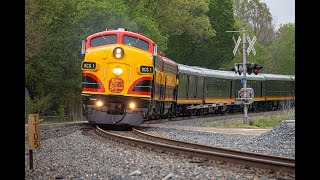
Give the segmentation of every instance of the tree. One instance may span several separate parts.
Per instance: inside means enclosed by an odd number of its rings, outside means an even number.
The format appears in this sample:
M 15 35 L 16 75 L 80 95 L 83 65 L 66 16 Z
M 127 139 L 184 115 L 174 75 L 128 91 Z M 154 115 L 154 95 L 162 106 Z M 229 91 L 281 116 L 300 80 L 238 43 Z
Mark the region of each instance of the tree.
M 81 48 L 81 40 L 94 33 L 102 31 L 106 29 L 123 27 L 133 31 L 138 31 L 156 42 L 159 46 L 159 50 L 166 47 L 167 36 L 164 36 L 158 25 L 147 12 L 142 13 L 143 8 L 136 12 L 126 3 L 128 1 L 110 0 L 106 1 L 82 0 L 56 1 L 52 0 L 25 0 L 26 27 L 25 32 L 25 49 L 26 53 L 25 57 L 25 82 L 26 86 L 30 91 L 34 106 L 43 102 L 42 99 L 46 100 L 46 106 L 51 110 L 59 110 L 63 109 L 68 111 L 72 108 L 73 104 L 80 104 L 81 98 L 81 84 L 82 72 L 80 66 L 84 56 L 80 54 Z
M 269 56 L 271 60 L 270 67 L 270 72 L 272 72 L 282 74 L 289 74 L 287 75 L 295 74 L 295 23 L 290 23 L 286 24 L 280 25 L 280 28 L 278 30 L 278 34 L 273 44 L 268 48 Z
M 228 62 L 231 62 L 234 58 L 232 53 L 234 46 L 234 44 L 232 39 L 233 33 L 229 33 L 225 32 L 235 30 L 235 22 L 233 14 L 233 8 L 232 10 L 233 5 L 231 0 L 209 0 L 209 10 L 208 14 L 210 21 L 214 28 L 216 32 L 216 36 L 211 38 L 206 42 L 201 44 L 202 48 L 200 49 L 206 49 L 205 53 L 208 54 L 208 60 L 204 66 L 210 68 L 217 69 L 221 67 Z
M 35 1 L 31 0 L 27 0 L 25 13 L 26 15 L 26 47 L 25 74 L 26 86 L 33 95 L 33 99 L 40 101 L 45 98 L 47 103 L 48 109 L 55 110 L 63 107 L 67 112 L 73 104 L 79 104 L 81 97 L 81 78 L 82 78 L 80 65 L 83 58 L 80 53 L 81 45 L 81 40 L 93 33 L 105 30 L 106 28 L 123 26 L 127 24 L 132 25 L 128 16 L 129 12 L 127 7 L 123 2 L 115 0 L 107 1 L 81 0 L 60 1 L 48 0 L 41 0 Z M 32 102 L 36 106 L 37 102 Z
M 226 31 L 231 30 L 235 30 L 235 21 L 233 16 L 232 1 L 230 0 L 209 0 L 209 10 L 207 14 L 211 25 L 214 28 L 216 35 L 212 37 L 202 38 L 199 39 L 185 33 L 181 35 L 170 36 L 168 45 L 169 49 L 165 52 L 171 57 L 178 62 L 183 63 L 189 65 L 193 65 L 200 66 L 208 68 L 217 69 L 221 67 L 226 63 L 232 61 L 234 57 L 233 58 L 232 50 L 234 46 L 231 33 L 227 33 Z
M 210 24 L 209 19 L 206 14 L 208 11 L 208 2 L 205 0 L 177 0 L 173 1 L 165 0 L 126 0 L 127 4 L 131 6 L 131 13 L 135 18 L 141 16 L 146 16 L 151 17 L 152 21 L 156 22 L 160 30 L 164 36 L 168 37 L 173 35 L 177 35 L 186 34 L 191 35 L 197 38 L 204 38 L 211 37 L 215 34 Z
M 200 59 L 202 58 L 193 59 L 194 57 L 194 52 L 198 50 L 199 50 L 198 45 L 194 40 L 194 37 L 191 36 L 186 33 L 184 33 L 180 35 L 173 35 L 169 37 L 168 49 L 165 52 L 166 56 L 170 58 L 178 63 L 189 65 L 192 65 L 196 63 L 199 65 L 201 64 Z
M 273 19 L 271 14 L 267 5 L 259 0 L 235 0 L 234 3 L 234 14 L 237 19 L 250 25 L 252 31 L 256 36 L 258 41 L 263 45 L 268 45 L 273 41 L 274 37 L 274 30 L 275 24 L 273 23 Z

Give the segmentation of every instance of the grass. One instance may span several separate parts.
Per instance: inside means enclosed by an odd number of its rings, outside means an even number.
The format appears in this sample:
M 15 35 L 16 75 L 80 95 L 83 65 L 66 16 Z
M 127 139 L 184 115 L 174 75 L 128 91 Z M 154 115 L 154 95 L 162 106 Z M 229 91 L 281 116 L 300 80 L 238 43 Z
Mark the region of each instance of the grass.
M 295 119 L 294 115 L 283 112 L 281 112 L 274 115 L 270 115 L 258 116 L 249 117 L 249 124 L 243 124 L 243 117 L 237 119 L 231 120 L 227 120 L 217 121 L 216 120 L 214 124 L 208 124 L 204 126 L 206 127 L 213 127 L 232 128 L 254 128 L 271 129 L 278 125 L 280 123 L 285 120 L 291 120 Z
M 272 128 L 279 124 L 283 121 L 286 120 L 293 119 L 295 118 L 290 116 L 284 115 L 278 115 L 276 116 L 262 116 L 254 117 L 250 120 L 249 121 L 249 125 L 255 128 L 263 128 L 267 129 Z

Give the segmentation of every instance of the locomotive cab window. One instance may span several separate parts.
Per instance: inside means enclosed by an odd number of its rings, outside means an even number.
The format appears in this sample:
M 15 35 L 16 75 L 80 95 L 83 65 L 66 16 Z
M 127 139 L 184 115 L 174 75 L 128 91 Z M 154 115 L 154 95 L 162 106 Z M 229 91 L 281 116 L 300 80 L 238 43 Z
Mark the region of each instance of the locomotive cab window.
M 139 38 L 135 37 L 128 36 L 124 36 L 123 39 L 123 43 L 127 45 L 133 46 L 147 51 L 149 50 L 149 43 Z
M 91 47 L 95 47 L 105 45 L 112 44 L 116 44 L 117 42 L 117 35 L 102 35 L 91 39 L 90 44 Z

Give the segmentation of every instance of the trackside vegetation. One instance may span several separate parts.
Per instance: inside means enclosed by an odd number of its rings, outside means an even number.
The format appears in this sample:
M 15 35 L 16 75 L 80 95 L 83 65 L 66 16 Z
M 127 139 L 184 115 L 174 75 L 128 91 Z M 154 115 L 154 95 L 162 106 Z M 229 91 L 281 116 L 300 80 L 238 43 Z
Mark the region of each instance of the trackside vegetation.
M 207 127 L 234 128 L 251 128 L 272 129 L 283 121 L 286 120 L 295 120 L 295 115 L 291 113 L 287 113 L 289 112 L 287 110 L 283 110 L 278 112 L 274 114 L 266 115 L 259 115 L 257 116 L 253 114 L 249 113 L 249 123 L 248 125 L 244 124 L 243 123 L 242 117 L 232 120 L 227 120 L 229 121 L 223 120 L 217 121 L 214 123 L 208 125 L 204 125 Z

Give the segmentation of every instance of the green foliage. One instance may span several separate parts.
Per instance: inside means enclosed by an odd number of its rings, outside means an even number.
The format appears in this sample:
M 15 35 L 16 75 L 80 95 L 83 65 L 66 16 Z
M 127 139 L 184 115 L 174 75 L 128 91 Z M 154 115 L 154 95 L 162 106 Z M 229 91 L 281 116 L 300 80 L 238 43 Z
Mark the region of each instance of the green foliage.
M 235 16 L 238 20 L 242 22 L 246 22 L 244 23 L 250 26 L 250 30 L 255 34 L 259 42 L 264 45 L 269 45 L 273 39 L 274 33 L 274 25 L 272 21 L 273 19 L 268 7 L 267 7 L 266 3 L 262 2 L 259 0 L 235 0 L 234 3 L 234 10 Z
M 267 116 L 265 117 L 263 116 L 260 116 L 256 117 L 250 118 L 249 123 L 249 125 L 253 126 L 253 127 L 269 129 L 274 127 L 281 123 L 284 120 L 292 119 L 292 117 L 288 116 Z
M 202 48 L 206 50 L 204 53 L 209 57 L 207 63 L 203 65 L 208 68 L 217 69 L 221 67 L 228 62 L 231 62 L 234 58 L 232 52 L 234 47 L 234 43 L 232 37 L 235 33 L 229 33 L 225 31 L 232 31 L 237 30 L 235 27 L 235 21 L 233 15 L 233 11 L 232 7 L 233 5 L 231 0 L 211 0 L 209 4 L 210 9 L 208 13 L 209 19 L 210 17 L 210 22 L 213 26 L 215 30 L 217 35 L 209 40 L 210 41 L 201 44 Z
M 206 15 L 209 9 L 208 6 L 208 2 L 204 0 L 186 0 L 164 1 L 157 0 L 155 1 L 145 0 L 141 0 L 131 6 L 136 6 L 137 8 L 132 9 L 137 12 L 135 15 L 139 15 L 144 14 L 152 18 L 158 25 L 162 33 L 167 36 L 174 35 L 180 35 L 184 33 L 191 35 L 194 35 L 198 37 L 209 37 L 214 35 L 214 31 L 213 31 L 208 18 Z
M 66 108 L 70 107 L 72 103 L 80 103 L 81 83 L 81 71 L 80 67 L 83 57 L 80 53 L 81 45 L 81 40 L 93 33 L 105 30 L 106 28 L 121 27 L 129 26 L 129 28 L 136 25 L 130 21 L 128 8 L 120 1 L 115 0 L 111 1 L 77 0 L 72 0 L 64 2 L 49 0 L 32 1 L 26 1 L 26 48 L 25 75 L 26 85 L 32 94 L 40 99 L 51 93 L 52 100 L 48 101 L 48 109 L 57 110 L 61 104 Z M 34 51 L 34 46 L 38 47 Z
M 211 26 L 208 16 L 206 14 L 208 10 L 208 3 L 204 0 L 188 0 L 162 1 L 158 0 L 154 1 L 146 0 L 125 0 L 126 4 L 130 7 L 130 14 L 133 18 L 133 21 L 140 24 L 140 28 L 144 23 L 144 28 L 142 32 L 146 32 L 151 34 L 147 37 L 153 38 L 154 42 L 158 44 L 158 51 L 165 51 L 168 49 L 167 46 L 168 39 L 170 36 L 189 35 L 196 39 L 203 39 L 214 36 L 214 31 Z
M 143 15 L 135 17 L 134 17 L 132 21 L 136 23 L 136 27 L 134 28 L 130 28 L 130 30 L 135 32 L 139 32 L 143 33 L 143 35 L 149 38 L 155 42 L 158 46 L 158 51 L 165 51 L 167 47 L 167 43 L 168 39 L 165 35 L 163 35 L 158 26 L 156 22 L 151 19 L 150 17 Z
M 273 67 L 270 67 L 271 72 L 275 73 L 291 75 L 291 74 L 295 74 L 295 24 L 293 23 L 289 23 L 287 24 L 281 25 L 279 29 L 278 30 L 278 35 L 275 40 L 270 46 L 268 49 L 269 54 L 268 54 L 271 60 Z M 271 68 L 276 68 L 274 69 Z
M 194 46 L 198 46 L 197 45 L 194 41 L 191 35 L 185 33 L 181 35 L 173 35 L 169 37 L 168 49 L 166 52 L 166 56 L 170 58 L 178 63 L 190 65 L 197 62 L 193 59 L 193 55 L 194 51 L 199 50 Z
M 64 112 L 65 107 L 62 105 L 61 104 L 57 110 L 58 119 L 62 119 L 61 120 L 65 119 L 65 110 Z
M 200 66 L 208 68 L 217 69 L 221 67 L 228 62 L 232 61 L 234 57 L 232 53 L 233 48 L 232 33 L 227 33 L 227 31 L 235 30 L 235 21 L 233 15 L 232 4 L 232 0 L 210 0 L 209 3 L 209 10 L 207 13 L 210 23 L 214 29 L 216 35 L 212 37 L 202 38 L 198 38 L 187 33 L 183 33 L 180 35 L 173 35 L 169 37 L 168 49 L 166 52 L 167 56 L 176 61 L 183 64 Z
M 25 100 L 25 104 L 27 104 L 28 111 L 28 115 L 29 113 L 33 114 L 35 113 L 40 114 L 45 114 L 49 112 L 50 110 L 50 101 L 52 101 L 52 96 L 53 95 L 49 94 L 45 96 L 38 96 L 31 100 L 30 102 L 26 101 Z

